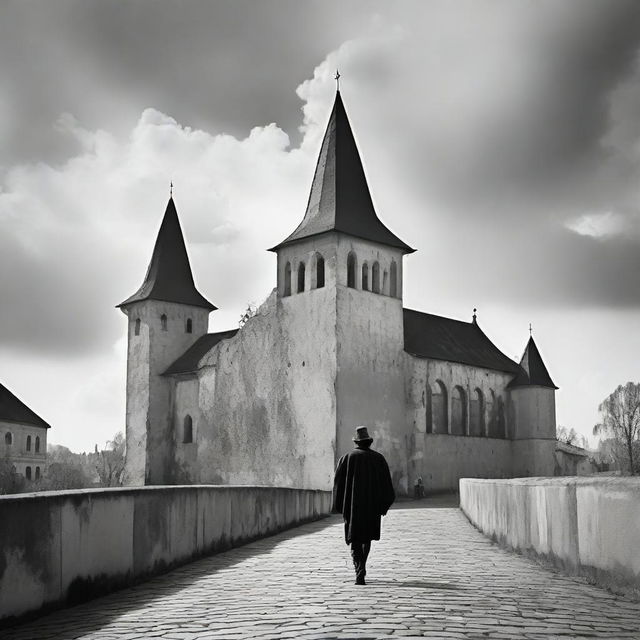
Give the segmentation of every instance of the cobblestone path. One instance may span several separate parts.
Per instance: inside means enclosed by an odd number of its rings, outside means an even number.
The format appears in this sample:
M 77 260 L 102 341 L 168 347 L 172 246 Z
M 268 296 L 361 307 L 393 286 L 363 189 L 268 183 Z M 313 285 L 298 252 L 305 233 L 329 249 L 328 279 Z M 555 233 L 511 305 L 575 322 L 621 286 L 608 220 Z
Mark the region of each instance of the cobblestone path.
M 402 503 L 383 520 L 383 539 L 372 546 L 366 586 L 355 586 L 350 558 L 342 537 L 342 522 L 335 516 L 194 563 L 146 583 L 0 633 L 4 640 L 76 639 L 117 640 L 152 639 L 179 640 L 299 638 L 303 639 L 416 637 L 446 639 L 640 638 L 640 604 L 616 597 L 581 580 L 569 578 L 495 546 L 473 528 L 456 508 L 418 508 Z

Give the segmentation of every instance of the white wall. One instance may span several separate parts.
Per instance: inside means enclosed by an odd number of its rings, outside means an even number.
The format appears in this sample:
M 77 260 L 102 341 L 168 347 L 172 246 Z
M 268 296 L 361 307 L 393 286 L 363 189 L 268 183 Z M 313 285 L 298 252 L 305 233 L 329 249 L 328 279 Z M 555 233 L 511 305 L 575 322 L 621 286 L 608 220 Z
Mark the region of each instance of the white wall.
M 623 591 L 638 591 L 640 587 L 640 555 L 637 551 L 640 547 L 640 478 L 534 478 L 506 480 L 485 480 L 464 478 L 460 480 L 460 506 L 470 521 L 486 535 L 518 551 L 541 557 L 571 573 L 584 575 L 603 586 Z

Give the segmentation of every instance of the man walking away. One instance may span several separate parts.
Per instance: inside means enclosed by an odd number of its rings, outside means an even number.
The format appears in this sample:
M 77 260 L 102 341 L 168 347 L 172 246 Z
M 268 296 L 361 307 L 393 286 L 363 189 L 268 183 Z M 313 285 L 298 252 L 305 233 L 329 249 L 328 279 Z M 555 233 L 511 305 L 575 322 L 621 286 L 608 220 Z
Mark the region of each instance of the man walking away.
M 356 585 L 365 585 L 366 563 L 372 540 L 380 540 L 380 518 L 387 513 L 395 497 L 388 465 L 383 455 L 369 448 L 374 440 L 368 435 L 367 426 L 356 427 L 356 436 L 353 440 L 357 448 L 341 457 L 336 468 L 333 493 L 333 512 L 342 513 L 345 524 L 345 542 L 351 545 L 351 552 L 356 573 Z

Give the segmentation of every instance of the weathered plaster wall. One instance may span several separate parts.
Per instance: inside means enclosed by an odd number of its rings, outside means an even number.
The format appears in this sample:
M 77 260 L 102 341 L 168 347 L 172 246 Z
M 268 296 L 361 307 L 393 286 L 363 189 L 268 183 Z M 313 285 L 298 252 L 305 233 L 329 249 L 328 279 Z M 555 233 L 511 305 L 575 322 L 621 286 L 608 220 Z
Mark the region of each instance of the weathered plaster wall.
M 6 459 L 16 468 L 16 472 L 26 476 L 26 467 L 31 467 L 32 479 L 36 477 L 36 467 L 40 467 L 40 471 L 43 476 L 46 468 L 47 434 L 48 429 L 41 427 L 10 422 L 0 421 L 0 459 Z M 6 433 L 12 434 L 12 444 L 6 444 Z M 31 450 L 27 451 L 27 436 L 31 436 Z M 37 454 L 35 445 L 37 436 L 40 440 L 39 452 Z
M 400 251 L 342 235 L 338 244 L 337 327 L 337 366 L 336 391 L 337 413 L 337 458 L 353 449 L 353 438 L 356 426 L 367 425 L 374 441 L 372 446 L 386 457 L 396 490 L 404 494 L 407 490 L 407 440 L 408 432 L 405 408 L 405 392 L 403 322 L 402 298 L 389 296 L 388 277 L 386 289 L 382 287 L 385 271 L 389 271 L 392 258 L 398 266 L 398 277 L 400 285 L 402 281 L 402 255 Z M 362 264 L 366 261 L 369 266 L 369 288 L 372 286 L 371 266 L 377 260 L 380 265 L 381 293 L 362 290 Z M 357 255 L 356 288 L 347 288 L 347 258 L 350 251 Z
M 168 366 L 201 336 L 207 332 L 209 312 L 205 309 L 160 301 L 147 300 L 128 305 L 124 310 L 128 316 L 128 346 L 126 432 L 127 450 L 126 471 L 127 485 L 160 484 L 170 481 L 170 463 L 173 459 L 173 426 L 171 420 L 171 381 L 161 376 Z M 192 318 L 192 333 L 186 333 L 186 320 Z M 167 330 L 162 330 L 161 317 L 164 313 L 167 318 Z M 141 320 L 139 335 L 135 335 L 135 326 L 137 318 Z
M 505 410 L 505 428 L 508 435 L 510 427 L 506 409 L 507 401 L 505 387 L 513 376 L 502 372 L 456 363 L 406 356 L 407 398 L 406 404 L 407 420 L 411 427 L 411 437 L 408 443 L 409 453 L 409 482 L 412 487 L 418 477 L 422 477 L 426 491 L 456 490 L 460 477 L 509 477 L 512 472 L 512 458 L 511 441 L 504 439 L 488 437 L 491 421 L 496 419 L 495 413 L 499 398 L 503 399 Z M 484 436 L 480 437 L 451 435 L 452 392 L 456 385 L 464 389 L 467 403 L 466 410 L 465 433 L 470 433 L 470 412 L 469 400 L 477 387 L 485 398 L 483 416 Z M 427 433 L 427 384 L 434 385 L 437 379 L 446 386 L 447 398 L 448 434 Z
M 549 388 L 533 386 L 517 387 L 511 390 L 512 411 L 516 427 L 513 438 L 519 439 L 532 438 L 555 439 L 556 431 L 555 400 L 555 390 Z
M 43 608 L 76 603 L 124 586 L 199 556 L 219 551 L 306 521 L 319 518 L 330 511 L 330 493 L 304 490 L 257 487 L 222 487 L 190 486 L 186 487 L 149 487 L 134 489 L 91 490 L 0 496 L 0 510 L 3 525 L 0 530 L 0 624 Z
M 506 480 L 482 480 L 465 478 L 460 481 L 460 506 L 471 522 L 488 536 L 519 551 L 542 557 L 569 572 L 586 576 L 603 586 L 640 594 L 640 555 L 636 552 L 640 545 L 640 478 L 568 478 L 537 478 Z
M 199 373 L 197 405 L 192 404 L 193 398 L 182 392 L 176 397 L 175 415 L 191 412 L 197 415 L 197 460 L 188 461 L 183 457 L 191 476 L 203 482 L 228 483 L 257 483 L 269 485 L 326 489 L 331 488 L 335 454 L 335 389 L 336 355 L 335 336 L 336 312 L 335 289 L 330 283 L 335 280 L 335 258 L 327 238 L 284 248 L 282 258 L 296 265 L 302 255 L 309 263 L 316 252 L 321 251 L 325 261 L 325 287 L 308 290 L 307 283 L 303 292 L 280 298 L 275 290 L 236 336 L 217 345 L 202 359 Z
M 467 477 L 492 478 L 507 478 L 512 476 L 511 440 L 482 437 L 460 436 L 418 433 L 413 435 L 410 441 L 410 455 L 409 468 L 410 486 L 414 485 L 418 477 L 422 477 L 426 492 L 452 491 L 457 489 L 460 478 Z

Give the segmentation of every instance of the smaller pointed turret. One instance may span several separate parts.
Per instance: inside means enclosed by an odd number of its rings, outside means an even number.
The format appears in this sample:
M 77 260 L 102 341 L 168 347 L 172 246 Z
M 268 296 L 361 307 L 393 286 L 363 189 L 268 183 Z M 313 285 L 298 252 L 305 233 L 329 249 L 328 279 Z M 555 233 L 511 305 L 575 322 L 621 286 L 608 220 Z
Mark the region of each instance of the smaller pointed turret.
M 199 293 L 195 285 L 184 240 L 175 205 L 172 197 L 170 197 L 165 212 L 157 237 L 152 257 L 143 283 L 138 291 L 117 306 L 121 308 L 133 303 L 145 300 L 155 300 L 189 305 L 204 308 L 212 312 L 217 308 Z
M 551 379 L 543 360 L 532 336 L 530 337 L 520 362 L 520 371 L 509 385 L 510 388 L 526 386 L 538 386 L 558 389 Z

